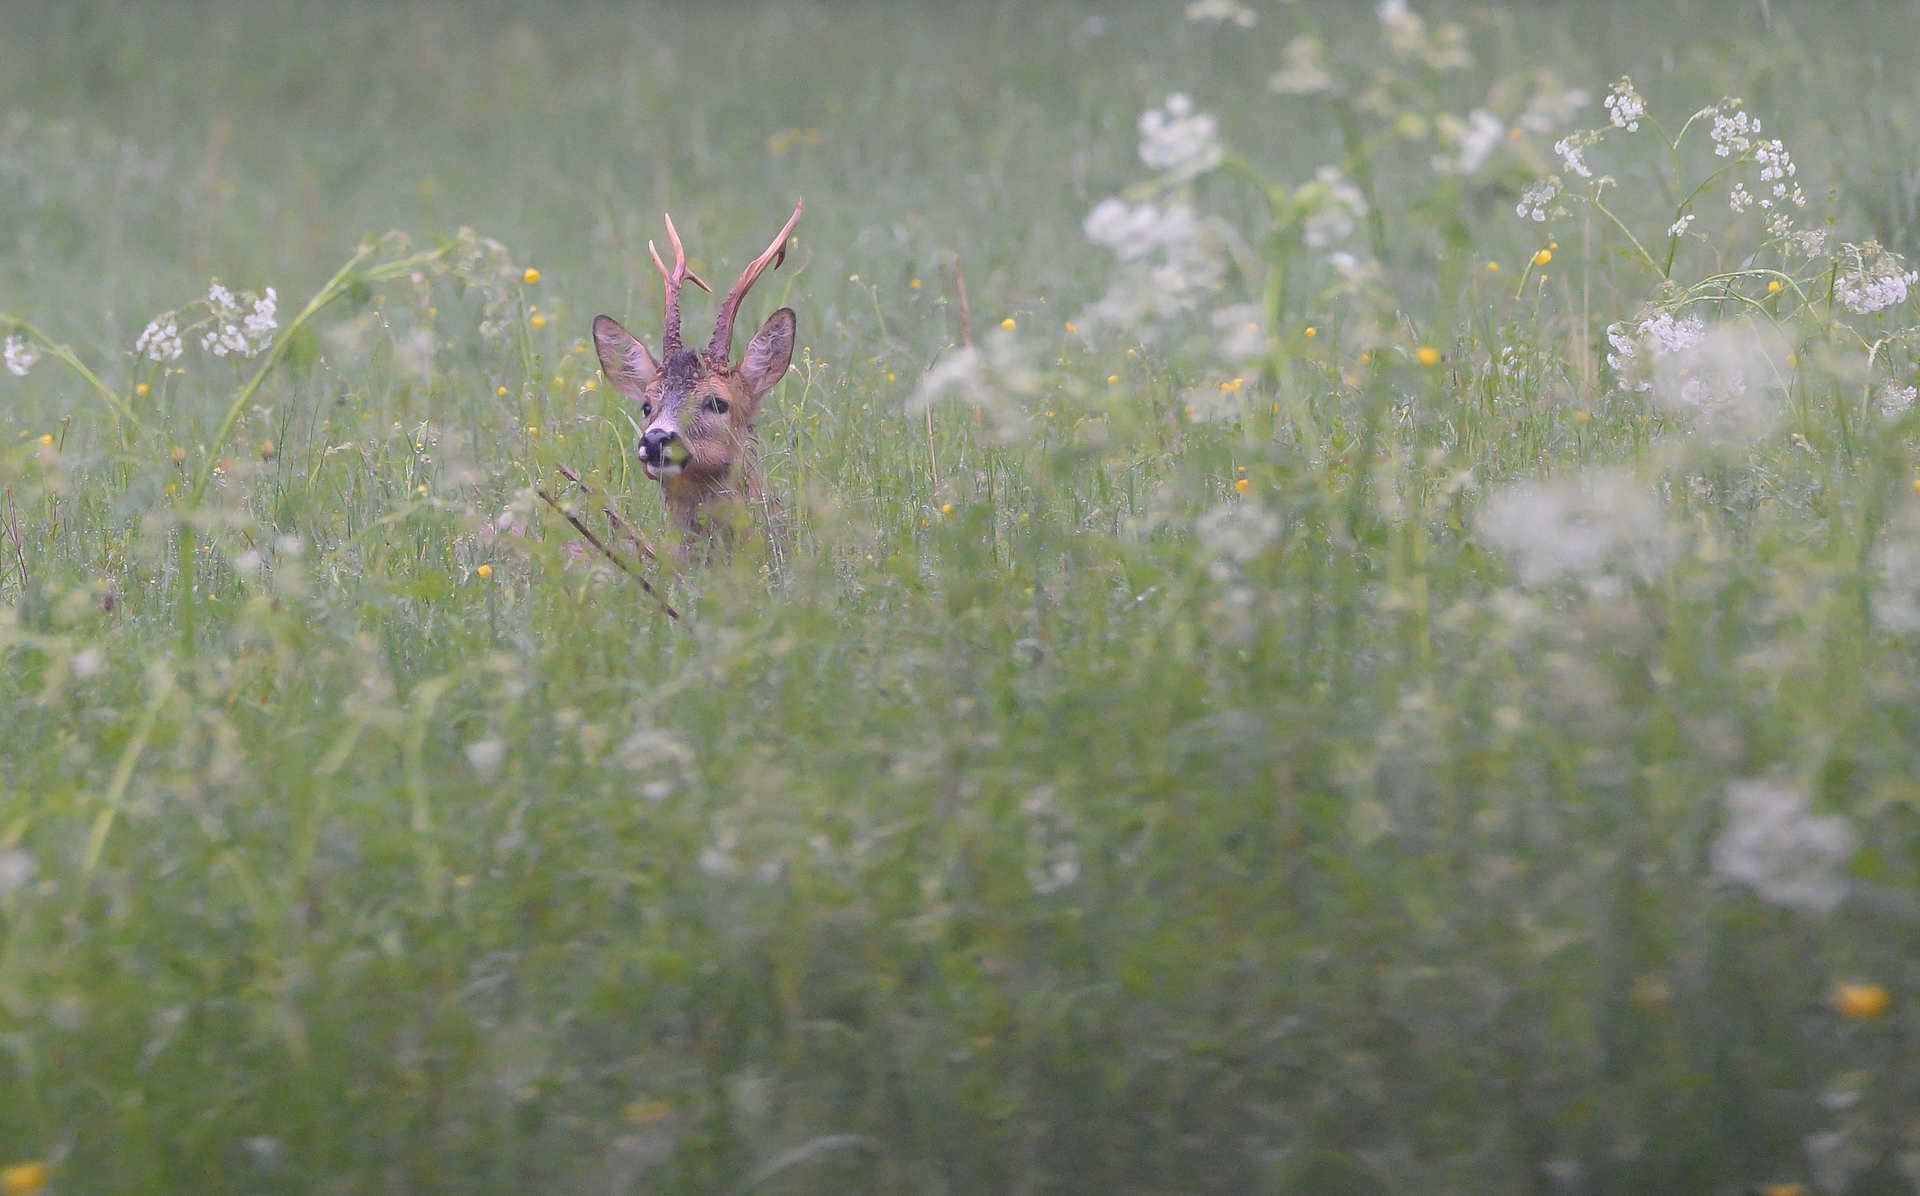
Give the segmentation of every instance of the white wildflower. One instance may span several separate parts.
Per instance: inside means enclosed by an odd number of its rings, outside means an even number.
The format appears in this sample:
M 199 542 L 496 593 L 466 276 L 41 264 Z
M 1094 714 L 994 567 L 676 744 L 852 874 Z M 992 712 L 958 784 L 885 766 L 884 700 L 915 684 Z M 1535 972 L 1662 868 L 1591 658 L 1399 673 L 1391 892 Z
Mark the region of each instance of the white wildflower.
M 1230 23 L 1243 28 L 1253 28 L 1259 19 L 1254 11 L 1236 0 L 1192 0 L 1185 9 L 1186 19 L 1192 22 L 1207 22 Z
M 32 367 L 40 358 L 41 354 L 39 348 L 22 337 L 14 336 L 5 340 L 3 354 L 6 368 L 16 376 L 26 376 Z
M 135 343 L 136 355 L 143 354 L 153 361 L 163 363 L 178 359 L 185 350 L 179 333 L 177 319 L 170 314 L 151 321 Z
M 1684 235 L 1695 218 L 1695 214 L 1689 213 L 1678 220 L 1669 227 L 1668 233 L 1670 238 L 1676 238 Z
M 1602 596 L 1619 591 L 1619 574 L 1651 582 L 1662 575 L 1678 550 L 1679 535 L 1667 524 L 1662 509 L 1631 476 L 1613 471 L 1591 471 L 1558 482 L 1517 482 L 1492 492 L 1478 520 L 1479 534 L 1486 544 L 1515 557 L 1518 580 L 1525 586 L 1540 586 L 1565 577 L 1577 580 Z
M 1797 166 L 1779 138 L 1756 144 L 1754 155 L 1756 162 L 1761 165 L 1760 181 L 1775 183 L 1774 193 L 1777 197 L 1788 194 L 1784 180 L 1797 174 Z
M 1471 111 L 1456 140 L 1457 154 L 1450 159 L 1443 155 L 1436 156 L 1433 161 L 1434 169 L 1439 172 L 1471 176 L 1478 174 L 1506 139 L 1506 127 L 1500 119 L 1485 108 Z
M 1626 325 L 1616 322 L 1607 327 L 1607 336 L 1613 350 L 1606 358 L 1608 366 L 1624 379 L 1632 369 L 1638 358 L 1636 339 L 1628 333 Z M 1651 383 L 1642 382 L 1628 387 L 1637 390 L 1651 389 Z
M 1193 310 L 1202 296 L 1220 282 L 1224 271 L 1214 236 L 1188 203 L 1173 203 L 1164 208 L 1148 202 L 1134 207 L 1115 197 L 1096 205 L 1082 226 L 1089 240 L 1112 250 L 1121 266 L 1104 297 L 1087 310 L 1087 321 L 1130 327 L 1148 318 L 1165 319 Z
M 250 345 L 241 329 L 236 324 L 220 324 L 202 336 L 201 348 L 219 357 L 224 357 L 231 353 L 250 354 Z
M 1139 156 L 1146 165 L 1167 175 L 1172 181 L 1185 182 L 1216 168 L 1224 158 L 1224 148 L 1220 140 L 1218 121 L 1212 114 L 1194 113 L 1191 98 L 1182 92 L 1168 96 L 1164 107 L 1149 109 L 1139 118 L 1138 129 L 1140 135 Z
M 1269 89 L 1282 94 L 1307 94 L 1328 90 L 1333 86 L 1333 79 L 1325 68 L 1323 47 L 1319 39 L 1309 35 L 1301 35 L 1292 39 L 1282 51 L 1282 69 L 1270 76 L 1268 83 Z
M 1729 196 L 1730 209 L 1737 213 L 1746 211 L 1754 201 L 1753 197 L 1745 188 L 1743 183 L 1736 183 Z
M 1399 56 L 1406 57 L 1420 53 L 1425 44 L 1425 31 L 1423 19 L 1410 8 L 1406 0 L 1382 0 L 1377 9 L 1377 15 L 1390 48 Z
M 1380 270 L 1379 263 L 1371 259 L 1364 259 L 1353 253 L 1344 251 L 1328 254 L 1325 263 L 1348 283 L 1357 286 L 1377 280 Z
M 1229 501 L 1210 510 L 1197 521 L 1196 531 L 1201 544 L 1208 552 L 1237 565 L 1244 565 L 1254 560 L 1279 538 L 1282 528 L 1280 518 L 1257 502 Z
M 216 315 L 238 315 L 238 306 L 232 294 L 223 286 L 216 282 L 210 286 L 207 301 Z
M 1908 297 L 1910 289 L 1920 282 L 1920 272 L 1902 270 L 1904 263 L 1899 255 L 1886 250 L 1875 241 L 1864 245 L 1845 247 L 1852 268 L 1838 277 L 1834 285 L 1834 294 L 1849 310 L 1860 315 L 1870 314 L 1904 302 Z
M 1558 194 L 1558 187 L 1550 180 L 1543 180 L 1534 183 L 1525 189 L 1515 210 L 1517 216 L 1537 222 L 1544 222 L 1547 218 L 1548 207 Z
M 270 339 L 270 334 L 278 327 L 276 319 L 277 294 L 272 287 L 267 287 L 264 296 L 253 299 L 253 311 L 244 320 L 246 335 L 262 348 L 266 340 Z
M 1031 425 L 1021 401 L 1040 393 L 1040 377 L 1032 359 L 1011 331 L 996 328 L 985 338 L 985 349 L 957 348 L 946 351 L 925 374 L 914 398 L 905 405 L 909 414 L 920 414 L 950 394 L 970 404 L 987 423 L 992 439 L 1000 443 L 1015 443 L 1030 433 Z
M 1314 209 L 1304 222 L 1302 236 L 1310 248 L 1326 249 L 1351 237 L 1369 210 L 1364 195 L 1356 184 L 1344 177 L 1336 167 L 1324 166 L 1318 170 L 1314 182 L 1296 189 L 1295 202 Z
M 1644 324 L 1646 341 L 1655 347 L 1654 373 L 1657 397 L 1692 437 L 1707 444 L 1734 447 L 1752 443 L 1770 433 L 1785 414 L 1785 396 L 1791 368 L 1785 363 L 1793 348 L 1775 325 L 1765 321 L 1732 320 L 1706 330 L 1698 319 L 1678 320 L 1664 315 Z
M 1748 885 L 1767 901 L 1811 914 L 1830 914 L 1846 896 L 1847 883 L 1839 872 L 1856 850 L 1856 836 L 1844 816 L 1815 817 L 1805 791 L 1776 781 L 1751 779 L 1728 782 L 1725 796 L 1727 819 L 1710 852 L 1712 870 L 1722 877 Z
M 1749 134 L 1757 135 L 1761 130 L 1760 120 L 1750 118 L 1745 111 L 1736 111 L 1731 117 L 1723 113 L 1716 113 L 1709 135 L 1715 146 L 1714 153 L 1718 156 L 1727 157 L 1733 154 L 1745 154 L 1754 145 Z
M 1890 418 L 1897 417 L 1912 410 L 1920 393 L 1915 386 L 1902 387 L 1889 382 L 1881 390 L 1878 397 L 1878 404 L 1882 414 Z
M 1551 71 L 1542 69 L 1537 72 L 1534 92 L 1524 112 L 1514 122 L 1525 131 L 1537 134 L 1544 134 L 1570 122 L 1592 98 L 1586 90 L 1565 88 L 1559 77 Z
M 1789 248 L 1809 258 L 1819 256 L 1825 252 L 1826 244 L 1829 234 L 1826 230 L 1809 229 L 1792 232 L 1787 239 Z
M 1592 178 L 1592 170 L 1585 164 L 1583 155 L 1585 146 L 1595 140 L 1595 136 L 1589 133 L 1577 133 L 1562 139 L 1554 144 L 1554 152 L 1560 156 L 1567 170 L 1584 178 Z
M 1613 125 L 1631 132 L 1637 131 L 1639 119 L 1647 113 L 1646 104 L 1633 87 L 1630 77 L 1623 77 L 1603 103 Z
M 1253 304 L 1238 304 L 1220 308 L 1212 314 L 1211 323 L 1220 334 L 1220 352 L 1230 361 L 1241 362 L 1262 358 L 1267 352 L 1267 339 L 1259 320 L 1259 309 Z
M 491 782 L 500 776 L 508 754 L 507 746 L 500 738 L 490 737 L 467 745 L 464 750 L 469 766 L 482 782 Z

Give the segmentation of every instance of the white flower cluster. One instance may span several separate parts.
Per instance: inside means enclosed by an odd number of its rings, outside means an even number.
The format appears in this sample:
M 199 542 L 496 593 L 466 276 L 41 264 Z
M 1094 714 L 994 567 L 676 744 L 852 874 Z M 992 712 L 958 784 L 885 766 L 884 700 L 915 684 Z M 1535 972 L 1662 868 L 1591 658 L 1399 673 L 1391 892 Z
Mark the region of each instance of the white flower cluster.
M 1838 873 L 1856 850 L 1856 837 L 1844 816 L 1817 817 L 1811 812 L 1809 795 L 1795 787 L 1767 780 L 1737 780 L 1728 783 L 1726 794 L 1727 821 L 1711 848 L 1711 867 L 1717 875 L 1750 886 L 1767 901 L 1811 914 L 1830 914 L 1846 896 L 1847 882 Z
M 169 362 L 177 359 L 184 353 L 184 346 L 178 330 L 177 319 L 170 313 L 151 321 L 135 343 L 136 355 L 143 354 L 155 362 Z
M 1699 317 L 1676 317 L 1671 313 L 1661 312 L 1643 321 L 1631 331 L 1622 322 L 1609 325 L 1607 335 L 1613 351 L 1606 356 L 1607 363 L 1620 378 L 1624 389 L 1640 392 L 1652 390 L 1652 383 L 1644 378 L 1629 379 L 1640 356 L 1639 349 L 1643 344 L 1650 348 L 1657 359 L 1685 352 L 1698 346 L 1705 337 L 1705 324 Z
M 1399 58 L 1420 60 L 1431 69 L 1438 71 L 1460 70 L 1471 66 L 1473 59 L 1464 47 L 1465 31 L 1459 25 L 1444 25 L 1429 36 L 1423 19 L 1403 0 L 1382 0 L 1376 11 L 1389 49 Z
M 1254 10 L 1235 0 L 1193 0 L 1185 8 L 1186 19 L 1192 22 L 1208 22 L 1229 23 L 1242 28 L 1252 28 L 1258 23 L 1258 17 Z
M 1525 189 L 1515 210 L 1517 216 L 1537 222 L 1544 222 L 1547 218 L 1547 209 L 1558 194 L 1558 187 L 1551 180 L 1543 180 L 1534 183 Z
M 26 376 L 31 368 L 39 359 L 41 354 L 37 347 L 23 338 L 15 336 L 7 339 L 4 344 L 4 360 L 7 370 L 17 376 Z
M 1218 284 L 1224 271 L 1206 225 L 1189 204 L 1175 202 L 1163 208 L 1150 202 L 1133 206 L 1113 197 L 1097 205 L 1082 224 L 1089 241 L 1113 250 L 1121 266 L 1106 295 L 1088 310 L 1086 320 L 1129 327 L 1145 318 L 1168 318 L 1194 309 L 1203 294 Z
M 1593 132 L 1582 132 L 1569 135 L 1556 143 L 1553 148 L 1555 153 L 1560 156 L 1567 170 L 1584 178 L 1592 178 L 1592 171 L 1584 161 L 1584 149 L 1598 140 L 1598 134 Z
M 1592 98 L 1585 89 L 1566 89 L 1557 74 L 1541 68 L 1536 73 L 1535 89 L 1524 112 L 1515 120 L 1515 124 L 1525 131 L 1537 134 L 1545 134 L 1572 121 L 1577 114 Z
M 1307 94 L 1328 90 L 1333 86 L 1333 79 L 1325 68 L 1323 47 L 1319 39 L 1310 35 L 1300 35 L 1291 40 L 1282 51 L 1282 69 L 1269 77 L 1268 85 L 1271 90 L 1281 94 Z
M 1732 210 L 1737 213 L 1746 211 L 1754 202 L 1753 196 L 1746 190 L 1743 183 L 1736 183 L 1729 196 L 1729 203 Z
M 1639 119 L 1647 112 L 1645 101 L 1636 91 L 1629 77 L 1623 77 L 1603 103 L 1613 125 L 1631 133 L 1637 131 Z
M 1920 272 L 1902 270 L 1904 263 L 1898 255 L 1885 250 L 1877 243 L 1847 248 L 1854 268 L 1836 278 L 1833 295 L 1855 314 L 1866 315 L 1900 304 L 1908 298 L 1910 289 L 1920 282 Z
M 1506 125 L 1488 109 L 1476 109 L 1470 112 L 1466 122 L 1460 122 L 1451 116 L 1444 118 L 1443 130 L 1457 150 L 1454 156 L 1435 155 L 1431 161 L 1435 172 L 1472 176 L 1478 174 L 1506 139 Z
M 211 286 L 207 300 L 215 320 L 215 326 L 201 338 L 201 348 L 223 358 L 234 352 L 251 358 L 266 348 L 277 325 L 276 315 L 277 295 L 273 288 L 267 288 L 263 296 L 245 295 L 252 310 L 243 315 L 240 302 L 224 287 L 216 283 Z
M 1920 389 L 1913 386 L 1900 387 L 1892 382 L 1883 387 L 1879 395 L 1879 406 L 1882 414 L 1891 419 L 1911 411 L 1920 395 Z
M 1751 117 L 1742 109 L 1730 116 L 1720 112 L 1715 114 L 1712 128 L 1709 135 L 1715 146 L 1714 152 L 1717 156 L 1726 157 L 1736 153 L 1743 154 L 1753 147 L 1749 134 L 1757 136 L 1761 131 L 1761 121 Z
M 1518 482 L 1492 492 L 1477 522 L 1479 535 L 1489 546 L 1514 556 L 1521 585 L 1538 586 L 1563 578 L 1575 579 L 1601 594 L 1618 591 L 1617 573 L 1635 576 L 1650 582 L 1662 575 L 1678 549 L 1678 536 L 1666 522 L 1662 509 L 1630 475 L 1613 471 L 1591 471 L 1557 483 Z
M 1194 112 L 1192 99 L 1184 93 L 1175 93 L 1169 96 L 1163 108 L 1148 109 L 1139 119 L 1138 128 L 1140 135 L 1139 156 L 1146 165 L 1166 175 L 1174 182 L 1185 182 L 1216 168 L 1224 158 L 1224 148 L 1220 140 L 1218 121 L 1212 114 Z
M 1225 306 L 1215 311 L 1211 317 L 1212 326 L 1221 334 L 1220 347 L 1222 355 L 1230 361 L 1243 362 L 1264 357 L 1267 349 L 1267 336 L 1260 323 L 1258 306 L 1249 303 Z
M 1313 249 L 1328 249 L 1352 236 L 1361 220 L 1368 216 L 1369 208 L 1359 187 L 1344 177 L 1335 166 L 1323 166 L 1318 170 L 1314 183 L 1298 188 L 1295 193 L 1296 203 L 1314 208 L 1303 225 L 1303 240 Z
M 1763 183 L 1774 182 L 1773 193 L 1776 198 L 1788 197 L 1788 185 L 1786 180 L 1797 173 L 1797 166 L 1779 138 L 1757 144 L 1754 153 L 1755 159 L 1761 166 L 1760 179 Z M 1796 184 L 1792 189 L 1795 206 L 1805 207 L 1805 200 Z
M 1696 217 L 1690 212 L 1670 226 L 1668 232 L 1670 238 L 1676 238 L 1684 234 Z
M 993 440 L 1006 444 L 1016 443 L 1027 436 L 1032 428 L 1023 404 L 1040 392 L 1040 377 L 1031 356 L 1022 348 L 1014 332 L 995 327 L 985 339 L 984 348 L 957 348 L 946 351 L 923 376 L 917 394 L 905 405 L 909 415 L 922 413 L 951 393 L 970 404 L 987 423 Z

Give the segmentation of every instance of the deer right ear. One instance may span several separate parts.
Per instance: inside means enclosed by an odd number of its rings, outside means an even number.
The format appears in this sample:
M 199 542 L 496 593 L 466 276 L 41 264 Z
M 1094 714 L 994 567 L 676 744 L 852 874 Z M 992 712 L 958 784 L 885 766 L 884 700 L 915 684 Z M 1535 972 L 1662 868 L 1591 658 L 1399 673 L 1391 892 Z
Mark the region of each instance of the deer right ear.
M 642 401 L 643 393 L 659 374 L 659 366 L 647 348 L 611 317 L 602 314 L 594 319 L 593 330 L 596 350 L 604 371 L 614 387 L 633 402 Z

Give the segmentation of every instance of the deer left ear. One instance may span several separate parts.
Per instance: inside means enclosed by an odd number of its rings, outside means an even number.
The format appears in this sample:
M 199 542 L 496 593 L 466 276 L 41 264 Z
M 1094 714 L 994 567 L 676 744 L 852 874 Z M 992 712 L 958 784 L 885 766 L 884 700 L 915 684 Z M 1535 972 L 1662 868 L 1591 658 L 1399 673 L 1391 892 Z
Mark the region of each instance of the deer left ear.
M 739 373 L 753 395 L 755 404 L 785 376 L 789 368 L 796 338 L 796 315 L 791 308 L 782 308 L 773 314 L 749 344 L 739 368 Z

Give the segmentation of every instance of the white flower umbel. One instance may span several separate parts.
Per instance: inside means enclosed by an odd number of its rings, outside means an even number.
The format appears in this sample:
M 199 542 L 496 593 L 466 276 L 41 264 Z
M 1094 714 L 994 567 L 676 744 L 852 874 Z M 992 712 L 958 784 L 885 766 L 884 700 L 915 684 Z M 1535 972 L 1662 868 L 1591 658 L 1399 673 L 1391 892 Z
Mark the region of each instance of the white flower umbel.
M 921 414 L 946 397 L 953 396 L 972 406 L 981 416 L 993 440 L 1010 445 L 1028 436 L 1032 427 L 1022 401 L 1040 393 L 1040 378 L 1031 356 L 1022 348 L 1014 332 L 996 327 L 985 339 L 985 349 L 953 348 L 942 354 L 925 374 L 914 397 L 905 405 L 908 414 Z
M 1875 241 L 1863 245 L 1843 247 L 1851 268 L 1837 277 L 1834 284 L 1834 296 L 1851 311 L 1860 315 L 1871 314 L 1907 301 L 1911 288 L 1920 283 L 1920 272 L 1903 270 L 1904 263 L 1899 255 L 1886 250 Z
M 1317 171 L 1315 180 L 1295 190 L 1295 200 L 1298 205 L 1311 210 L 1303 225 L 1302 238 L 1311 249 L 1326 250 L 1354 235 L 1360 221 L 1368 215 L 1369 207 L 1360 188 L 1342 175 L 1338 168 L 1324 165 Z
M 1729 205 L 1732 211 L 1737 213 L 1746 211 L 1753 204 L 1753 197 L 1746 189 L 1743 183 L 1736 183 L 1729 196 Z
M 1889 418 L 1895 418 L 1905 414 L 1913 409 L 1920 392 L 1915 386 L 1902 387 L 1893 383 L 1888 383 L 1879 391 L 1878 404 L 1883 415 Z
M 253 311 L 243 320 L 247 337 L 257 345 L 263 347 L 273 331 L 278 327 L 276 319 L 277 295 L 273 287 L 267 287 L 264 296 L 253 299 Z
M 1630 133 L 1638 130 L 1640 118 L 1646 115 L 1646 104 L 1635 90 L 1630 77 L 1623 77 L 1603 103 L 1613 125 Z
M 1268 77 L 1268 87 L 1279 94 L 1309 94 L 1329 90 L 1333 85 L 1332 77 L 1325 68 L 1323 47 L 1319 39 L 1310 35 L 1300 35 L 1291 40 L 1282 51 L 1282 69 Z
M 1432 164 L 1436 172 L 1457 174 L 1468 177 L 1477 175 L 1506 140 L 1506 125 L 1496 116 L 1485 108 L 1471 111 L 1465 123 L 1452 121 L 1457 131 L 1453 138 L 1456 152 L 1453 156 L 1435 155 Z
M 14 336 L 6 339 L 3 352 L 5 365 L 9 372 L 17 376 L 26 376 L 32 367 L 40 358 L 41 354 L 39 348 L 21 337 Z
M 1185 7 L 1186 19 L 1193 22 L 1210 22 L 1232 24 L 1242 28 L 1252 28 L 1258 23 L 1258 17 L 1254 10 L 1235 0 L 1194 0 Z
M 216 282 L 211 285 L 207 301 L 215 316 L 232 316 L 238 314 L 238 306 L 232 294 L 223 286 Z
M 1211 315 L 1211 323 L 1220 335 L 1220 351 L 1226 359 L 1237 363 L 1263 358 L 1267 351 L 1267 337 L 1260 324 L 1258 307 L 1253 304 L 1237 304 L 1218 309 Z
M 1196 309 L 1202 297 L 1218 285 L 1225 272 L 1214 237 L 1190 205 L 1176 202 L 1165 207 L 1150 203 L 1133 206 L 1115 197 L 1096 205 L 1082 226 L 1090 242 L 1112 249 L 1120 265 L 1104 297 L 1087 310 L 1086 321 L 1129 327 L 1150 319 L 1167 319 Z
M 136 355 L 144 355 L 152 361 L 164 363 L 178 359 L 184 353 L 184 345 L 178 329 L 177 317 L 170 313 L 151 321 L 135 343 Z
M 1668 234 L 1670 238 L 1676 238 L 1685 234 L 1689 227 L 1696 218 L 1694 214 L 1688 213 L 1669 227 Z
M 1168 96 L 1164 107 L 1149 109 L 1139 119 L 1139 156 L 1144 164 L 1162 173 L 1175 182 L 1185 182 L 1217 168 L 1225 156 L 1217 119 L 1211 114 L 1194 112 L 1191 98 L 1182 92 Z
M 1764 778 L 1729 781 L 1725 792 L 1726 823 L 1710 849 L 1711 868 L 1716 875 L 1752 887 L 1764 900 L 1809 914 L 1828 915 L 1843 901 L 1849 888 L 1840 871 L 1854 853 L 1858 841 L 1847 820 L 1840 815 L 1814 816 L 1807 793 L 1797 787 Z
M 203 350 L 220 357 L 237 354 L 252 358 L 269 346 L 277 323 L 277 294 L 270 286 L 262 297 L 248 292 L 238 299 L 217 282 L 209 290 L 208 303 L 215 320 L 214 327 L 202 336 L 200 344 Z
M 1549 206 L 1558 195 L 1558 188 L 1552 181 L 1542 180 L 1532 184 L 1525 189 L 1515 210 L 1517 216 L 1537 222 L 1546 222 Z
M 1663 314 L 1642 324 L 1644 342 L 1654 350 L 1653 373 L 1656 395 L 1693 441 L 1728 448 L 1750 445 L 1770 434 L 1785 416 L 1792 347 L 1776 326 L 1761 320 L 1735 320 L 1706 328 L 1697 318 L 1683 319 Z
M 1491 547 L 1512 555 L 1520 584 L 1531 587 L 1571 578 L 1601 597 L 1619 593 L 1624 578 L 1652 583 L 1663 574 L 1679 548 L 1679 534 L 1668 525 L 1662 508 L 1628 473 L 1601 469 L 1554 482 L 1517 482 L 1493 491 L 1477 521 L 1480 538 Z
M 1745 111 L 1736 111 L 1732 114 L 1716 113 L 1709 135 L 1715 146 L 1714 152 L 1717 156 L 1726 157 L 1737 154 L 1744 154 L 1753 146 L 1751 135 L 1758 135 L 1761 131 L 1761 121 L 1750 117 Z
M 1554 144 L 1554 152 L 1559 155 L 1567 171 L 1583 178 L 1592 178 L 1592 172 L 1584 160 L 1584 151 L 1586 147 L 1598 141 L 1600 136 L 1597 132 L 1588 131 L 1569 135 Z

